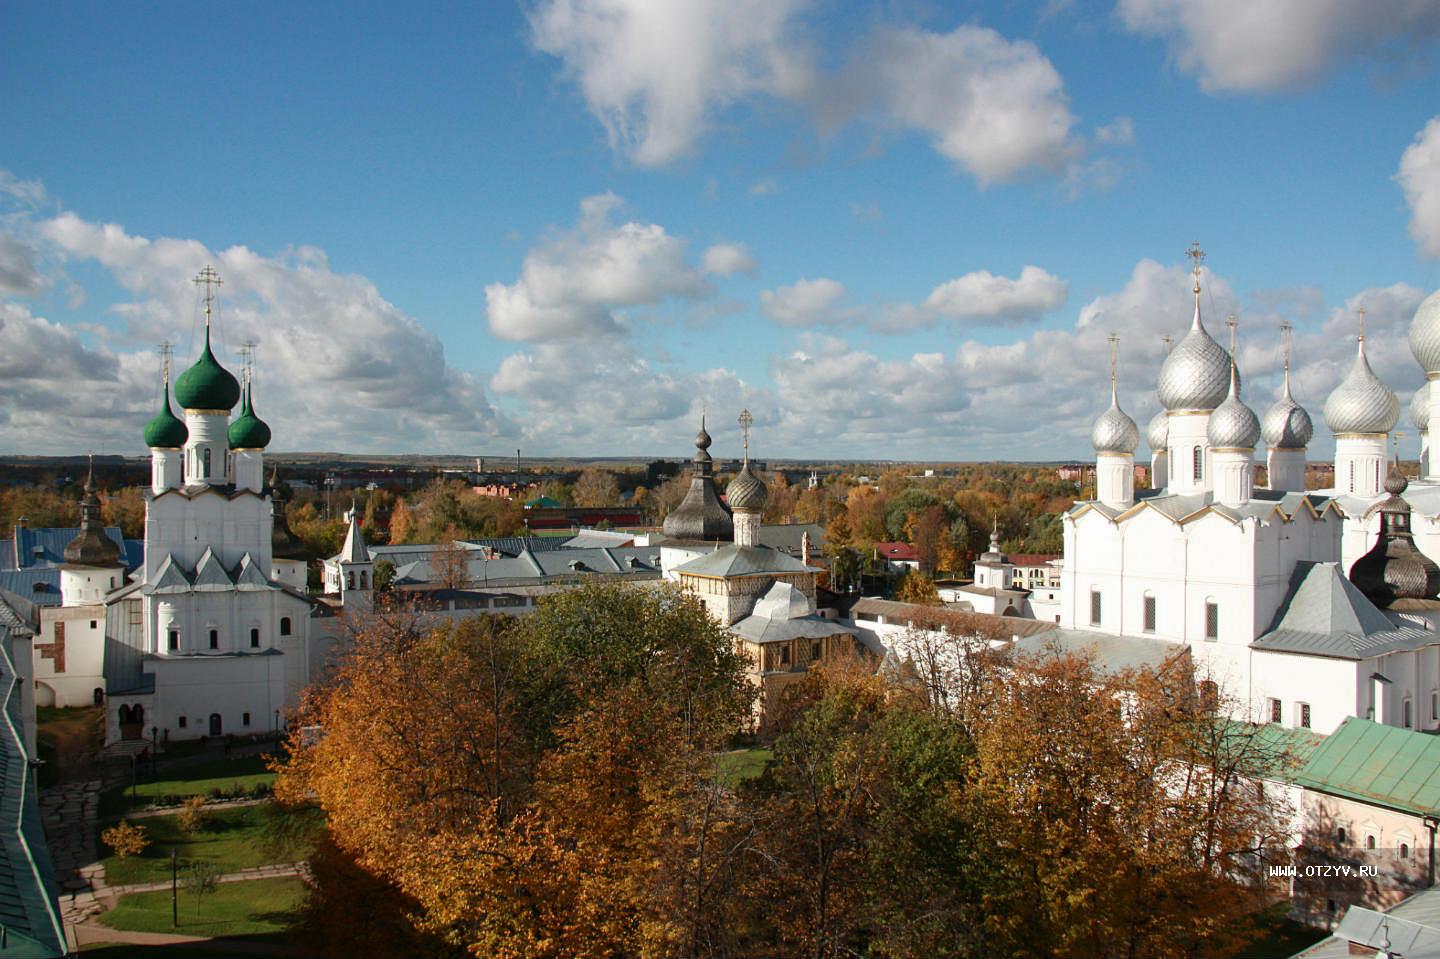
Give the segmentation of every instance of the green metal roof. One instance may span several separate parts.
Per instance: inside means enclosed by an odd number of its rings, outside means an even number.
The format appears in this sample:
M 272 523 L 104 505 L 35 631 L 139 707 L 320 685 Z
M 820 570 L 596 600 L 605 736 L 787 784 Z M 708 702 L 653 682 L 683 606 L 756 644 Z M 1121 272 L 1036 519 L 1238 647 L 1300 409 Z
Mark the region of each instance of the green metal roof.
M 205 341 L 200 358 L 178 378 L 175 385 L 175 398 L 183 408 L 189 410 L 231 410 L 240 398 L 240 386 L 235 377 L 221 366 L 212 353 L 208 326 Z
M 525 503 L 523 507 L 527 509 L 538 508 L 562 508 L 564 504 L 548 496 L 540 496 Z
M 263 449 L 271 442 L 271 430 L 254 412 L 252 402 L 252 390 L 248 385 L 243 393 L 241 414 L 230 424 L 227 435 L 228 445 L 232 450 Z
M 1416 815 L 1440 814 L 1440 737 L 1351 717 L 1318 746 L 1296 779 L 1299 784 L 1312 789 Z
M 170 403 L 168 381 L 165 386 L 160 409 L 156 417 L 147 424 L 144 431 L 146 446 L 153 449 L 177 449 L 183 447 L 188 439 L 188 427 L 173 413 Z
M 1286 782 L 1294 782 L 1326 737 L 1310 729 L 1289 727 L 1274 723 L 1259 724 L 1230 720 L 1220 720 L 1224 735 L 1229 741 L 1229 754 L 1243 757 L 1244 763 L 1262 778 Z
M 68 954 L 55 895 L 54 872 L 42 830 L 34 781 L 22 732 L 19 686 L 9 650 L 9 628 L 0 624 L 0 719 L 0 928 L 0 957 L 58 957 Z

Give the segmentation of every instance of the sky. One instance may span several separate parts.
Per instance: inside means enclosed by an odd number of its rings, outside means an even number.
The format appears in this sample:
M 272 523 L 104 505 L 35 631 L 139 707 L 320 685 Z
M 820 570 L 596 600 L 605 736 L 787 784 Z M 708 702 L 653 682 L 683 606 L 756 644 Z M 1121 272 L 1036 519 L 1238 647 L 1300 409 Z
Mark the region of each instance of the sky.
M 1334 449 L 1320 410 L 1352 362 L 1361 307 L 1373 367 L 1405 403 L 1424 380 L 1404 337 L 1418 303 L 1440 285 L 1440 7 L 1430 0 L 1049 0 L 1045 3 L 798 0 L 497 0 L 463 5 L 0 3 L 0 454 L 143 453 L 142 428 L 161 402 L 159 343 L 174 344 L 176 375 L 195 359 L 204 333 L 195 274 L 210 263 L 223 275 L 213 332 L 220 360 L 238 372 L 240 345 L 254 342 L 254 405 L 275 433 L 271 451 L 685 457 L 703 411 L 719 455 L 739 455 L 738 411 L 753 411 L 752 449 L 759 458 L 962 460 L 1090 458 L 1089 426 L 1109 403 L 1109 334 L 1118 333 L 1120 404 L 1143 426 L 1160 407 L 1153 391 L 1167 336 L 1183 336 L 1194 309 L 1187 246 L 1204 248 L 1202 314 L 1217 340 L 1235 315 L 1245 400 L 1261 414 L 1279 396 L 1282 322 L 1293 324 L 1293 392 L 1316 420 L 1315 459 Z M 1413 457 L 1419 444 L 1405 416 L 1400 449 Z

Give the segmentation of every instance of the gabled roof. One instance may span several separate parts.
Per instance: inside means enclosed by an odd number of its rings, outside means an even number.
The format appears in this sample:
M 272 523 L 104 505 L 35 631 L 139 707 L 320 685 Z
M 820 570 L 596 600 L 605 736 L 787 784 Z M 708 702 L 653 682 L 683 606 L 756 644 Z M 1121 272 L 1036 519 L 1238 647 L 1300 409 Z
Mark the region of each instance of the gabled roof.
M 1097 510 L 1113 521 L 1121 522 L 1145 510 L 1153 510 L 1175 523 L 1183 525 L 1213 513 L 1236 523 L 1248 518 L 1263 520 L 1277 518 L 1287 523 L 1302 511 L 1317 519 L 1328 511 L 1341 512 L 1331 498 L 1311 492 L 1303 493 L 1256 489 L 1247 503 L 1234 508 L 1216 502 L 1213 493 L 1174 494 L 1163 491 L 1137 491 L 1137 500 L 1134 505 L 1118 510 L 1093 501 L 1076 503 L 1068 513 L 1075 519 L 1091 510 Z
M 1296 779 L 1298 783 L 1309 788 L 1416 815 L 1440 815 L 1440 738 L 1426 733 L 1384 725 L 1355 717 L 1349 717 L 1316 748 Z
M 1188 657 L 1190 651 L 1186 645 L 1156 638 L 1124 636 L 1096 631 L 1079 630 L 1054 627 L 1048 631 L 1019 638 L 1010 645 L 1011 651 L 1023 656 L 1040 657 L 1075 655 L 1089 659 L 1101 673 L 1118 673 L 1128 669 L 1163 670 L 1176 660 Z
M 910 544 L 902 542 L 877 542 L 873 546 L 879 555 L 893 561 L 903 561 L 918 562 L 918 556 L 914 547 Z
M 68 952 L 55 894 L 54 870 L 44 838 L 30 763 L 22 732 L 20 685 L 9 651 L 8 627 L 0 625 L 0 923 L 5 933 L 4 955 L 22 957 L 60 957 Z
M 37 528 L 16 526 L 14 539 L 0 540 L 0 571 L 46 567 L 58 567 L 64 563 L 64 549 L 80 532 L 80 527 L 52 528 Z M 143 542 L 138 540 L 126 540 L 119 527 L 112 526 L 103 528 L 103 534 L 115 543 L 127 568 L 134 569 L 143 561 Z
M 260 569 L 259 565 L 248 552 L 241 559 L 234 581 L 236 586 L 241 589 L 266 589 L 271 588 L 272 584 L 265 572 Z
M 172 554 L 167 553 L 158 569 L 155 581 L 151 587 L 149 592 L 188 592 L 191 587 L 191 579 L 184 569 L 176 562 Z
M 211 547 L 207 546 L 196 567 L 192 587 L 197 590 L 213 591 L 231 589 L 234 585 L 234 581 Z
M 1270 629 L 1251 643 L 1258 650 L 1304 654 L 1349 660 L 1358 660 L 1398 650 L 1419 648 L 1440 643 L 1440 634 L 1413 627 L 1396 625 L 1345 577 L 1336 563 L 1301 562 L 1296 565 L 1289 592 Z
M 675 573 L 721 578 L 782 573 L 819 572 L 787 554 L 768 547 L 740 547 L 732 544 L 678 566 Z
M 47 607 L 60 605 L 62 601 L 60 586 L 60 570 L 57 566 L 44 568 L 19 570 L 0 570 L 0 589 L 24 597 L 39 606 Z
M 370 563 L 371 559 L 358 519 L 352 509 L 346 537 L 340 552 L 331 560 L 343 563 Z

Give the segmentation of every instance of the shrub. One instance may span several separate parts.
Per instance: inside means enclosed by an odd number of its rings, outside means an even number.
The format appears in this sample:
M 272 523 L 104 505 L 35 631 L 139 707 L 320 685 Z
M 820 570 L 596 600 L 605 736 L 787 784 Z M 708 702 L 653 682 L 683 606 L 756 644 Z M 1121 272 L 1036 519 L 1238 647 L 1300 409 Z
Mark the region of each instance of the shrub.
M 183 802 L 181 811 L 176 816 L 177 826 L 183 835 L 189 837 L 202 828 L 205 821 L 203 810 L 206 800 L 205 796 L 196 795 L 188 798 Z
M 101 835 L 101 842 L 110 849 L 118 859 L 125 859 L 133 855 L 139 855 L 149 844 L 144 827 L 132 824 L 127 820 L 122 820 L 119 823 L 104 830 Z

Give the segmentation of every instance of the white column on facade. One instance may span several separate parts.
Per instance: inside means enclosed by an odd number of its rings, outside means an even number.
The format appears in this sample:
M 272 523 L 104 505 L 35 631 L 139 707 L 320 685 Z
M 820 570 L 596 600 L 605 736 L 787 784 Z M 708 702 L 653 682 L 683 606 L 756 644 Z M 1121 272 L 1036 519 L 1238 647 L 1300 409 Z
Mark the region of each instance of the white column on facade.
M 1267 454 L 1267 481 L 1269 490 L 1303 492 L 1305 488 L 1306 454 L 1305 449 L 1287 449 L 1271 448 Z
M 1386 470 L 1387 452 L 1387 434 L 1342 434 L 1336 437 L 1335 476 L 1334 487 L 1339 493 L 1367 497 L 1380 495 Z
M 1217 448 L 1211 452 L 1211 463 L 1214 473 L 1214 491 L 1216 501 L 1226 506 L 1237 507 L 1249 502 L 1253 495 L 1254 472 L 1253 449 Z
M 1096 497 L 1102 504 L 1114 508 L 1125 508 L 1134 504 L 1134 461 L 1133 454 L 1103 452 L 1097 454 L 1096 475 Z

